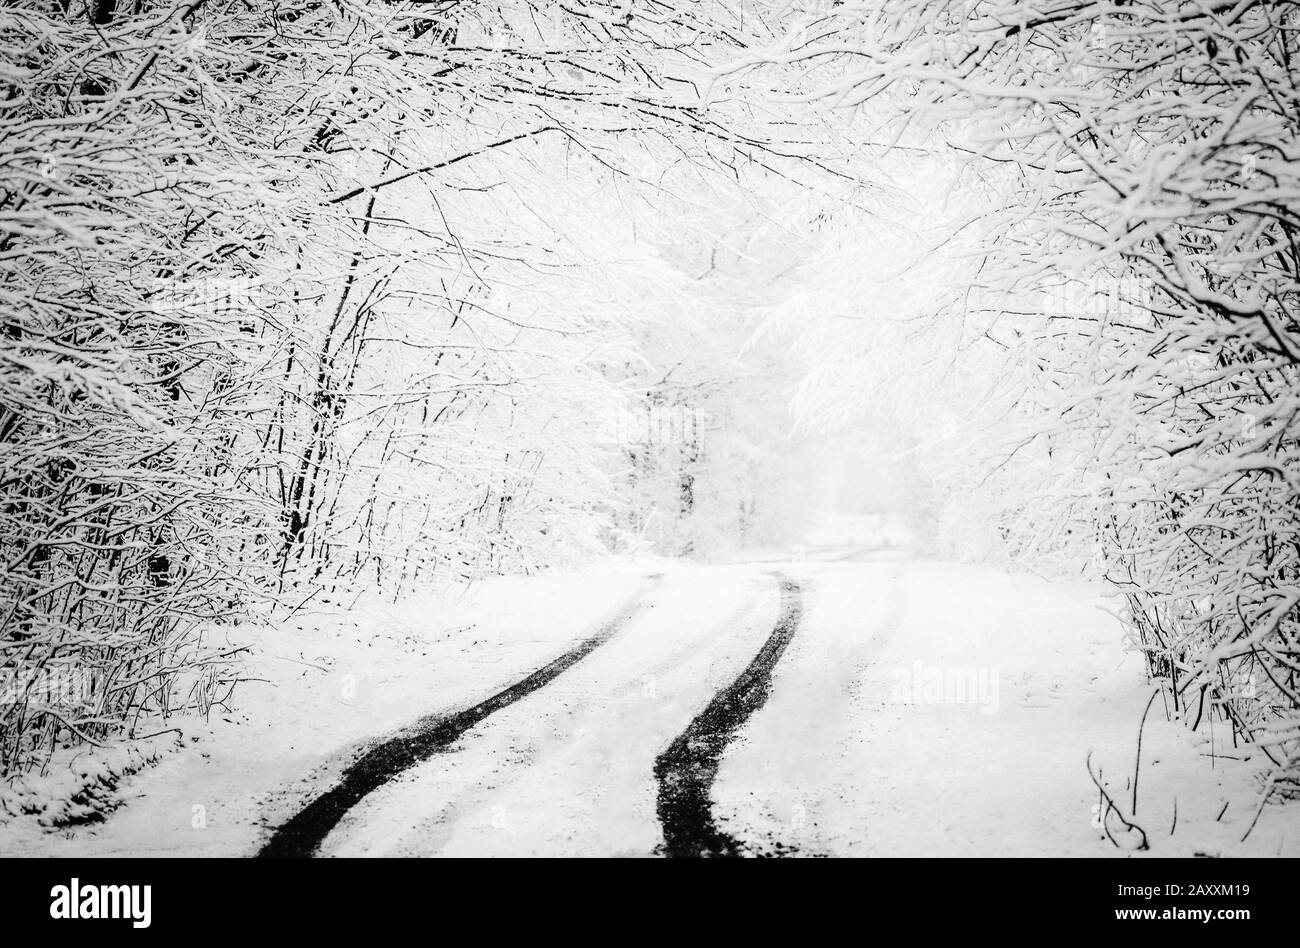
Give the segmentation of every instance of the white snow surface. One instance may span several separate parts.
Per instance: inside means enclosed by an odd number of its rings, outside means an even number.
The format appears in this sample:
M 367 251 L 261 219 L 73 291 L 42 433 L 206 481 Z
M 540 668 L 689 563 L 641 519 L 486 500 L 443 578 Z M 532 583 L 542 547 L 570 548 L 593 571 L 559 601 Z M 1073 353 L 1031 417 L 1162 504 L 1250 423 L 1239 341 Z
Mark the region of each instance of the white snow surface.
M 815 560 L 701 566 L 646 561 L 567 575 L 502 579 L 389 604 L 374 596 L 346 608 L 305 608 L 273 629 L 251 630 L 253 662 L 231 709 L 204 722 L 181 721 L 182 740 L 157 763 L 120 780 L 121 806 L 101 822 L 55 830 L 24 816 L 0 824 L 0 855 L 252 855 L 279 824 L 331 783 L 366 743 L 431 714 L 465 708 L 512 684 L 639 602 L 613 638 L 539 690 L 489 716 L 455 743 L 367 796 L 325 839 L 325 856 L 583 855 L 648 856 L 660 845 L 653 761 L 703 707 L 748 664 L 770 633 L 780 609 L 776 573 L 794 579 L 802 589 L 803 620 L 772 676 L 770 695 L 728 748 L 712 791 L 717 825 L 755 854 L 994 856 L 1294 855 L 1300 852 L 1300 806 L 1258 803 L 1260 762 L 1233 748 L 1220 726 L 1216 746 L 1168 718 L 1158 696 L 1145 720 L 1134 814 L 1135 738 L 1151 693 L 1138 655 L 1126 653 L 1099 587 L 911 558 L 897 549 Z M 1147 838 L 1109 818 L 1109 835 L 1099 824 L 1099 794 L 1084 765 L 1088 755 L 1111 796 Z M 77 763 L 61 760 L 46 779 L 56 786 Z
M 1300 807 L 1270 804 L 1245 842 L 1241 840 L 1258 810 L 1258 764 L 1219 756 L 1243 753 L 1220 745 L 1212 756 L 1207 739 L 1166 718 L 1162 698 L 1156 697 L 1143 730 L 1136 816 L 1132 806 L 1137 734 L 1153 686 L 1146 682 L 1140 655 L 1122 651 L 1119 627 L 1098 587 L 962 565 L 899 559 L 895 561 L 792 566 L 790 574 L 804 580 L 808 612 L 775 674 L 771 700 L 752 718 L 745 739 L 724 761 L 715 790 L 715 812 L 732 835 L 752 841 L 756 853 L 786 847 L 808 855 L 933 856 L 1279 855 L 1300 852 Z M 1110 838 L 1098 824 L 1106 811 L 1086 767 L 1090 752 L 1093 769 L 1128 819 L 1146 831 L 1148 850 L 1109 813 Z M 931 688 L 938 672 L 959 683 L 954 689 Z

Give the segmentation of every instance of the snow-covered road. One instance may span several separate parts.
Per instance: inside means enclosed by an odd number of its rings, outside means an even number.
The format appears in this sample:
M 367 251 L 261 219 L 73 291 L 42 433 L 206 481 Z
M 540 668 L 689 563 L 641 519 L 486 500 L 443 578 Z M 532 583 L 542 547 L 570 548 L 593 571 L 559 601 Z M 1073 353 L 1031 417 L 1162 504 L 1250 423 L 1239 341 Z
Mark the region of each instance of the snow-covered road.
M 324 840 L 319 852 L 325 855 L 650 855 L 662 844 L 655 762 L 720 690 L 733 683 L 764 645 L 777 620 L 781 601 L 779 580 L 750 570 L 689 571 L 666 579 L 619 612 L 626 616 L 609 639 L 537 691 L 502 707 L 466 733 L 451 749 L 407 770 L 361 801 Z
M 482 703 L 440 713 L 373 746 L 343 777 L 272 836 L 263 853 L 283 855 L 660 855 L 1077 852 L 1095 848 L 1098 835 L 1083 759 L 1089 749 L 1120 756 L 1132 735 L 1131 704 L 1110 692 L 1116 655 L 1112 621 L 1077 592 L 987 570 L 908 561 L 901 553 L 849 551 L 809 562 L 679 569 L 634 592 L 593 629 L 578 629 L 569 649 Z M 1120 695 L 1138 699 L 1140 678 L 1123 682 Z
M 1138 851 L 1141 840 L 1101 811 L 1086 759 L 1159 855 L 1290 851 L 1298 842 L 1289 809 L 1269 806 L 1245 843 L 1255 812 L 1253 765 L 1210 752 L 1203 738 L 1153 712 L 1146 725 L 1141 762 L 1134 759 L 1136 729 L 1151 695 L 1139 656 L 1122 652 L 1118 627 L 1095 586 L 912 558 L 896 548 L 709 566 L 659 562 L 648 568 L 483 583 L 464 597 L 305 615 L 261 647 L 239 709 L 205 723 L 157 765 L 123 781 L 121 807 L 103 822 L 56 834 L 14 824 L 0 837 L 8 853 L 333 856 L 974 855 L 1117 855 Z

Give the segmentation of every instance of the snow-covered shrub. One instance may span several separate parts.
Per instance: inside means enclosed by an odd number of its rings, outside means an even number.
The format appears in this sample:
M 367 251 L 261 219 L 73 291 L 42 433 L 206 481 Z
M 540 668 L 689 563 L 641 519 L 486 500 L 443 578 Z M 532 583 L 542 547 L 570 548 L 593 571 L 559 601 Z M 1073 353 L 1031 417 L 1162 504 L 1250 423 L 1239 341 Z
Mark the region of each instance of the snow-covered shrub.
M 27 767 L 61 739 L 99 739 L 170 702 L 174 675 L 182 669 L 223 660 L 198 640 L 196 622 L 236 612 L 242 592 L 229 573 L 241 546 L 257 540 L 260 510 L 243 489 L 235 446 L 255 395 L 243 366 L 255 345 L 240 288 L 254 285 L 248 254 L 267 225 L 260 201 L 247 187 L 249 152 L 220 107 L 226 95 L 205 70 L 197 25 L 178 9 L 153 5 L 111 24 L 42 3 L 18 3 L 0 10 L 0 85 L 0 162 L 6 170 L 0 201 L 0 472 L 0 547 L 4 560 L 0 609 L 0 772 Z
M 970 155 L 965 188 L 988 195 L 975 269 L 953 301 L 930 313 L 1006 353 L 1006 374 L 1024 387 L 1022 398 L 1037 414 L 997 470 L 1010 473 L 1008 541 L 1023 548 L 1092 547 L 1094 561 L 1129 597 L 1132 625 L 1155 674 L 1167 678 L 1192 725 L 1219 713 L 1275 762 L 1274 787 L 1293 790 L 1300 777 L 1300 396 L 1300 299 L 1297 233 L 1300 228 L 1300 98 L 1294 80 L 1300 10 L 1264 2 L 1226 7 L 1196 0 L 1126 4 L 1084 2 L 1047 10 L 1011 2 L 889 2 L 840 4 L 813 18 L 791 11 L 791 40 L 736 59 L 735 72 L 780 67 L 784 82 L 810 100 L 871 110 L 885 141 Z M 1046 477 L 1026 452 L 1049 450 L 1053 469 L 1075 477 Z
M 380 585 L 393 594 L 431 580 L 532 569 L 599 551 L 613 520 L 612 452 L 598 431 L 599 410 L 624 398 L 640 357 L 630 327 L 651 309 L 613 259 L 636 245 L 634 225 L 620 230 L 609 210 L 663 185 L 649 180 L 657 155 L 696 168 L 766 153 L 771 138 L 743 134 L 741 110 L 720 108 L 706 117 L 693 82 L 711 44 L 733 42 L 724 5 L 690 3 L 665 16 L 611 16 L 605 2 L 445 4 L 295 0 L 234 4 L 17 1 L 0 11 L 0 553 L 0 775 L 39 764 L 57 744 L 132 734 L 151 716 L 225 697 L 232 655 L 204 644 L 198 630 L 311 584 Z

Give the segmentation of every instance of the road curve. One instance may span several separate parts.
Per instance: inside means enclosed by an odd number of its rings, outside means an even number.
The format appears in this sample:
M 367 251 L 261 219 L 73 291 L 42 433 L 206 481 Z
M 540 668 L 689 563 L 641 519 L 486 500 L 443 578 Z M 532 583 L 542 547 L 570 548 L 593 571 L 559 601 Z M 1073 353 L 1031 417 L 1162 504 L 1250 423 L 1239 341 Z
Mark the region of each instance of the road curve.
M 434 715 L 421 720 L 413 726 L 375 744 L 344 770 L 338 782 L 311 802 L 276 830 L 256 856 L 260 858 L 304 858 L 312 856 L 330 832 L 350 809 L 379 787 L 451 745 L 467 731 L 494 713 L 535 692 L 614 637 L 639 610 L 644 600 L 644 588 L 639 595 L 591 635 L 581 640 L 564 653 L 519 681 L 479 703 L 449 715 Z
M 770 635 L 752 661 L 730 685 L 722 689 L 655 761 L 654 773 L 658 786 L 657 811 L 664 837 L 661 853 L 671 858 L 708 857 L 733 857 L 741 855 L 740 843 L 716 827 L 712 814 L 711 790 L 723 753 L 745 723 L 766 701 L 771 688 L 771 674 L 797 629 L 802 613 L 802 594 L 800 586 L 782 574 L 775 574 L 780 584 L 781 603 L 779 617 Z

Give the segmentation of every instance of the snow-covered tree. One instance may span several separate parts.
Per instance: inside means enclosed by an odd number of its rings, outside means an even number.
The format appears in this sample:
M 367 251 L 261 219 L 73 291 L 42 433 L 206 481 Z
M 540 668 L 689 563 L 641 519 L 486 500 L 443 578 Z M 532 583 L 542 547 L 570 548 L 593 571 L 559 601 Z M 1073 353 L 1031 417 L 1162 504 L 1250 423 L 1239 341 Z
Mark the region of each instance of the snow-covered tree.
M 732 163 L 812 160 L 809 150 L 736 102 L 706 108 L 699 92 L 706 62 L 733 39 L 723 4 L 674 2 L 635 8 L 591 0 L 568 3 L 220 2 L 61 3 L 25 0 L 0 10 L 0 322 L 0 505 L 5 563 L 0 611 L 0 772 L 31 765 L 60 740 L 97 740 L 184 703 L 207 709 L 234 681 L 222 649 L 205 647 L 199 631 L 297 583 L 379 582 L 392 592 L 433 576 L 529 568 L 605 544 L 615 505 L 609 449 L 593 419 L 627 395 L 616 366 L 635 359 L 633 323 L 649 317 L 614 259 L 622 245 L 608 214 L 579 210 L 598 188 L 626 199 L 661 189 L 660 170 L 678 162 L 721 175 Z M 75 681 L 75 688 L 47 688 L 50 675 Z
M 1074 479 L 1043 483 L 1034 517 L 1017 518 L 1036 546 L 1074 544 L 1085 533 L 1103 570 L 1128 596 L 1132 623 L 1154 673 L 1168 679 L 1177 704 L 1192 724 L 1219 713 L 1274 760 L 1276 785 L 1294 787 L 1300 760 L 1297 634 L 1300 630 L 1297 435 L 1300 352 L 1297 291 L 1296 10 L 1268 3 L 1217 4 L 1195 0 L 1144 3 L 854 2 L 772 7 L 767 21 L 786 35 L 774 44 L 759 40 L 733 60 L 723 76 L 762 76 L 786 98 L 861 111 L 874 123 L 870 141 L 969 155 L 967 187 L 988 188 L 1001 199 L 989 209 L 977 272 L 951 303 L 933 309 L 1016 356 L 1019 377 L 1038 379 L 1030 399 L 1050 424 L 1030 425 L 1018 453 L 1031 471 L 1045 458 Z

